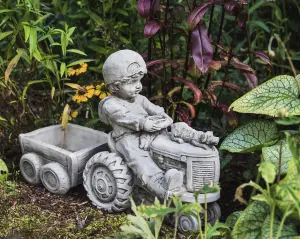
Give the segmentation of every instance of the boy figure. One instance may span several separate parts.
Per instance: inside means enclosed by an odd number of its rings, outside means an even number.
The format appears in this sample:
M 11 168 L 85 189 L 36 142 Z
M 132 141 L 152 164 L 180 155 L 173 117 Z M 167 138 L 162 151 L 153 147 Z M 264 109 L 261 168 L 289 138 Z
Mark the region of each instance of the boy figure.
M 117 152 L 126 160 L 128 165 L 146 188 L 160 198 L 168 198 L 175 192 L 182 188 L 183 182 L 183 177 L 182 173 L 175 169 L 171 169 L 164 173 L 155 163 L 152 159 L 149 153 L 149 146 L 153 139 L 163 130 L 173 123 L 172 119 L 165 113 L 163 108 L 153 104 L 145 97 L 139 94 L 142 89 L 142 85 L 140 81 L 147 72 L 146 65 L 141 55 L 131 50 L 121 50 L 110 55 L 103 65 L 103 75 L 106 86 L 112 95 L 107 97 L 99 103 L 99 116 L 101 121 L 113 127 L 112 136 L 115 142 Z

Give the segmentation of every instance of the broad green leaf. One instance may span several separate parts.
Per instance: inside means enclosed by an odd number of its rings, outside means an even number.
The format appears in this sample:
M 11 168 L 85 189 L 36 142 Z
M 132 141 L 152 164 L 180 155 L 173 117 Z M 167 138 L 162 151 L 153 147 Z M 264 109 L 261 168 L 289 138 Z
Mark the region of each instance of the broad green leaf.
M 258 171 L 261 172 L 263 178 L 266 182 L 270 184 L 274 182 L 276 174 L 276 169 L 274 164 L 270 162 L 262 161 L 259 166 Z
M 264 147 L 262 150 L 262 154 L 265 161 L 270 162 L 274 164 L 276 169 L 276 173 L 278 173 L 278 169 L 280 150 L 280 146 L 281 145 L 277 144 L 269 147 Z M 281 153 L 281 168 L 280 172 L 281 174 L 285 174 L 287 173 L 288 165 L 291 159 L 292 155 L 289 149 L 287 144 L 284 143 L 282 146 Z
M 36 60 L 41 61 L 42 59 L 42 57 L 39 50 L 36 48 L 33 53 L 33 56 Z
M 6 31 L 8 32 L 4 32 L 0 33 L 0 41 L 14 32 L 15 31 Z
M 6 181 L 8 176 L 8 169 L 5 163 L 1 158 L 0 161 L 0 182 Z
M 82 60 L 78 60 L 74 62 L 73 62 L 66 66 L 69 67 L 75 65 L 77 65 L 81 63 L 83 63 L 95 61 L 96 60 L 90 59 L 80 59 Z
M 261 85 L 252 90 L 231 104 L 228 110 L 232 109 L 237 112 L 244 113 L 248 113 L 261 114 L 273 116 L 277 117 L 284 108 L 288 112 L 289 116 L 294 115 L 300 115 L 300 100 L 298 99 L 299 95 L 299 84 L 294 77 L 286 75 L 281 75 L 269 80 Z
M 263 120 L 259 121 L 253 121 L 237 129 L 226 137 L 222 143 L 220 149 L 223 150 L 227 150 L 231 152 L 243 153 L 248 152 L 252 152 L 260 149 L 266 144 L 272 140 L 276 139 L 278 131 L 274 122 Z
M 66 51 L 69 52 L 76 53 L 82 55 L 87 56 L 83 51 L 76 49 L 70 49 Z
M 236 223 L 242 212 L 243 211 L 236 211 L 232 213 L 227 217 L 227 218 L 225 223 L 228 227 L 233 228 Z
M 232 238 L 235 239 L 256 239 L 261 238 L 261 227 L 267 216 L 270 212 L 270 208 L 266 203 L 258 201 L 255 201 L 249 205 L 241 214 L 238 219 L 232 231 Z
M 297 227 L 293 224 L 289 224 L 287 225 L 283 225 L 283 227 L 279 238 L 282 239 L 290 239 L 298 235 L 296 228 Z M 261 232 L 261 239 L 269 239 L 270 237 L 270 215 L 268 215 L 262 225 Z M 276 235 L 277 237 L 277 233 L 280 225 L 280 221 L 275 217 L 274 219 L 273 226 L 273 237 L 274 239 Z

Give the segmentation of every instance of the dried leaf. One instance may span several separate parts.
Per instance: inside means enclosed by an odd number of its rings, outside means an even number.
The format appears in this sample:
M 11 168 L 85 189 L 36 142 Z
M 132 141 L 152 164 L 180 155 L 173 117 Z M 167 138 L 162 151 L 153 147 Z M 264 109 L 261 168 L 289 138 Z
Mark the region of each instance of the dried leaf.
M 192 56 L 198 68 L 202 73 L 206 73 L 210 65 L 212 59 L 213 53 L 211 42 L 207 34 L 207 30 L 204 22 L 201 22 L 198 26 L 198 27 L 193 30 L 192 35 Z
M 14 67 L 16 67 L 16 65 L 17 65 L 22 54 L 20 51 L 14 58 L 13 56 L 13 58 L 8 65 L 6 70 L 5 73 L 5 83 L 7 83 L 9 79 L 11 73 Z
M 63 131 L 67 128 L 68 124 L 69 117 L 71 110 L 70 106 L 67 103 L 66 105 L 63 112 L 62 117 L 62 129 Z
M 144 36 L 147 38 L 153 37 L 161 27 L 159 22 L 155 20 L 152 20 L 148 22 L 144 29 Z

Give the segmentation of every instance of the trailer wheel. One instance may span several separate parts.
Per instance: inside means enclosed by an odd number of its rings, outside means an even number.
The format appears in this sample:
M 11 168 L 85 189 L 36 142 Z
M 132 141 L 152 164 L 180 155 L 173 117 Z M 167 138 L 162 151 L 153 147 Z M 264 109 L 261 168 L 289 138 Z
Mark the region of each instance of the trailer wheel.
M 121 212 L 125 210 L 130 207 L 130 195 L 133 189 L 133 178 L 130 170 L 123 159 L 119 155 L 115 153 L 110 153 L 105 151 L 95 154 L 87 163 L 83 175 L 84 182 L 83 182 L 87 195 L 92 202 L 97 208 L 105 210 L 109 212 Z
M 37 155 L 33 153 L 27 153 L 22 156 L 20 162 L 20 170 L 23 177 L 27 182 L 31 184 L 36 185 L 41 183 L 40 176 L 40 170 L 43 165 L 42 159 Z
M 49 191 L 55 194 L 65 194 L 69 190 L 71 185 L 69 176 L 64 167 L 58 163 L 56 162 L 52 162 L 43 166 L 40 171 L 40 177 L 43 184 L 46 188 Z

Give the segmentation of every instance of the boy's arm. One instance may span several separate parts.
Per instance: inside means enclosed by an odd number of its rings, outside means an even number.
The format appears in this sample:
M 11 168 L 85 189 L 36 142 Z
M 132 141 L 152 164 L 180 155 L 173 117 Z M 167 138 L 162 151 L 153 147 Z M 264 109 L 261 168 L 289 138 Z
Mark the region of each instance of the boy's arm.
M 156 105 L 149 101 L 146 97 L 142 96 L 141 95 L 142 104 L 144 109 L 146 110 L 149 115 L 161 115 L 165 113 L 164 110 L 164 108 Z
M 141 131 L 143 130 L 143 126 L 146 120 L 146 116 L 135 114 L 131 112 L 126 108 L 117 102 L 110 100 L 106 102 L 105 102 L 103 106 L 104 112 L 107 116 L 108 117 L 110 122 L 112 123 L 116 123 L 117 124 L 136 131 Z

